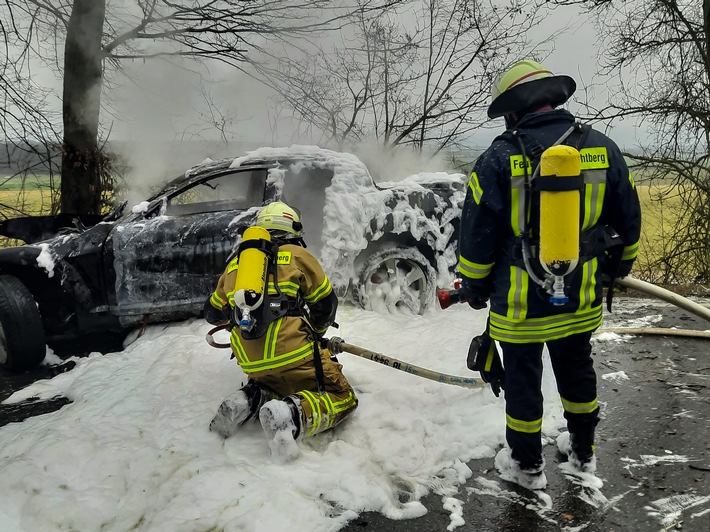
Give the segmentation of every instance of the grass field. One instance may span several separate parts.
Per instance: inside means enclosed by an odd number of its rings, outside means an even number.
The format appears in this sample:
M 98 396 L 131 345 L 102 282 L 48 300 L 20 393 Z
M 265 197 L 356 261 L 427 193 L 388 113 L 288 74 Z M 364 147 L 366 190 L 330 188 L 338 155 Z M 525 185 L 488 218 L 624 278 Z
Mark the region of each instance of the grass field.
M 59 187 L 59 179 L 44 175 L 42 176 L 30 176 L 25 179 L 17 177 L 12 178 L 0 177 L 0 218 L 4 219 L 24 215 L 34 215 L 49 214 L 51 210 L 53 191 L 58 195 Z
M 642 209 L 642 226 L 639 255 L 634 267 L 636 275 L 652 282 L 660 282 L 663 276 L 662 265 L 662 259 L 666 251 L 670 248 L 672 243 L 671 239 L 674 228 L 678 225 L 681 202 L 675 192 L 675 187 L 671 185 L 656 185 L 650 186 L 638 185 L 637 189 Z
M 51 214 L 53 193 L 58 194 L 59 188 L 59 183 L 57 179 L 52 180 L 47 176 L 39 176 L 26 179 L 14 178 L 9 179 L 0 177 L 0 220 L 31 215 L 44 215 Z M 20 241 L 0 236 L 0 248 L 24 244 Z
M 60 182 L 59 178 L 48 176 L 50 175 L 42 175 L 38 176 L 29 176 L 26 178 L 16 177 L 10 178 L 0 176 L 0 191 L 19 191 L 23 189 L 28 191 L 37 190 L 48 190 L 53 187 L 58 189 Z

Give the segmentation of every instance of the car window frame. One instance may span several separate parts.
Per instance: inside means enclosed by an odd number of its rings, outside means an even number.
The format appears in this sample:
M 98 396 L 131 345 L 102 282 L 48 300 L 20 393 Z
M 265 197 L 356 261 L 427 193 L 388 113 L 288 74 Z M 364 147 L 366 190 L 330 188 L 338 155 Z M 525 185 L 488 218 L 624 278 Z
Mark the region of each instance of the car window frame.
M 197 179 L 192 179 L 180 186 L 166 193 L 153 198 L 146 209 L 139 215 L 146 219 L 158 216 L 181 216 L 214 212 L 221 212 L 231 210 L 245 210 L 252 207 L 262 205 L 266 198 L 266 190 L 268 186 L 268 167 L 264 166 L 236 168 L 229 168 L 203 176 Z M 262 186 L 259 199 L 254 204 L 250 204 L 245 208 L 235 206 L 234 200 L 220 200 L 188 204 L 184 207 L 176 208 L 176 204 L 171 206 L 170 201 L 193 188 L 197 187 L 211 180 L 218 179 L 232 174 L 245 173 L 263 172 Z
M 268 172 L 266 168 L 254 167 L 250 168 L 232 168 L 206 176 L 191 182 L 190 186 L 186 186 L 172 192 L 164 198 L 162 212 L 168 216 L 178 216 L 235 210 L 246 210 L 256 204 L 260 205 L 264 202 L 266 184 L 268 177 Z M 232 175 L 247 173 L 254 174 L 261 174 L 261 187 L 254 187 L 250 184 L 247 191 L 247 197 L 244 198 L 243 203 L 239 202 L 235 198 L 204 201 L 192 203 L 178 204 L 170 203 L 177 197 L 191 190 L 204 185 L 210 181 L 220 179 Z M 248 197 L 252 194 L 259 197 Z M 254 179 L 253 175 L 250 179 Z

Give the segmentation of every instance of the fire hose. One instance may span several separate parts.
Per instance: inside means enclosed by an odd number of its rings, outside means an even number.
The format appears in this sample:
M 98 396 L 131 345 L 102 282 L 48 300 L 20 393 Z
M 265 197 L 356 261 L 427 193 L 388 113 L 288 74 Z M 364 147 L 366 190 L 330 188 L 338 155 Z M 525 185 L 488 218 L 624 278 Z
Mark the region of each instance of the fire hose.
M 379 363 L 388 367 L 420 377 L 446 384 L 454 385 L 470 389 L 482 388 L 488 385 L 482 379 L 452 375 L 425 368 L 406 362 L 357 346 L 347 343 L 342 338 L 336 337 L 321 340 L 323 347 L 327 347 L 333 355 L 345 352 Z M 213 335 L 222 330 L 229 330 L 229 324 L 216 326 L 207 333 L 206 340 L 209 345 L 216 348 L 229 348 L 230 344 L 216 342 Z
M 710 309 L 690 300 L 671 291 L 641 280 L 629 276 L 616 279 L 615 283 L 624 287 L 642 292 L 670 303 L 710 322 Z
M 468 388 L 480 388 L 488 385 L 483 380 L 469 377 L 463 377 L 442 373 L 424 368 L 383 355 L 383 354 L 372 351 L 347 343 L 341 338 L 337 337 L 333 337 L 327 340 L 327 347 L 334 354 L 345 352 L 371 360 L 392 368 L 409 373 L 413 375 L 443 383 Z

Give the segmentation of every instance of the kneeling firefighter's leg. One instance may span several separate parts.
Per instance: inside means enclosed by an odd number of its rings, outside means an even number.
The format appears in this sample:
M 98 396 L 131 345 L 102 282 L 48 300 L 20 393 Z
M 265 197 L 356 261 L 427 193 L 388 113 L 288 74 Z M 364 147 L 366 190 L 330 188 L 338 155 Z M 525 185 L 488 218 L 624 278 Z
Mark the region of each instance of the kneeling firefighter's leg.
M 260 387 L 255 381 L 250 380 L 246 385 L 236 392 L 226 398 L 221 404 L 209 427 L 211 431 L 216 432 L 226 438 L 237 432 L 238 428 L 248 420 L 258 413 L 259 408 L 267 401 L 276 397 L 274 393 L 265 388 Z
M 297 456 L 299 451 L 295 440 L 299 437 L 301 429 L 301 416 L 298 398 L 290 396 L 281 400 L 275 399 L 267 401 L 260 409 L 259 418 L 267 438 L 271 453 L 276 459 L 287 461 L 293 460 Z
M 571 450 L 580 463 L 585 464 L 593 458 L 595 429 L 599 421 L 599 410 L 596 385 L 596 376 L 591 355 L 591 332 L 571 336 L 548 343 L 548 347 L 568 427 Z
M 322 356 L 323 366 L 325 393 L 319 393 L 316 387 L 311 386 L 307 389 L 298 391 L 296 395 L 300 398 L 300 404 L 303 415 L 303 433 L 310 436 L 324 431 L 337 425 L 349 416 L 356 409 L 358 402 L 353 390 L 342 372 L 342 365 L 332 360 L 326 356 Z
M 501 343 L 503 352 L 505 372 L 504 384 L 506 407 L 506 439 L 511 450 L 511 456 L 519 465 L 521 470 L 529 472 L 541 471 L 544 466 L 542 451 L 541 434 L 543 411 L 543 399 L 541 390 L 542 368 L 542 343 L 521 344 Z

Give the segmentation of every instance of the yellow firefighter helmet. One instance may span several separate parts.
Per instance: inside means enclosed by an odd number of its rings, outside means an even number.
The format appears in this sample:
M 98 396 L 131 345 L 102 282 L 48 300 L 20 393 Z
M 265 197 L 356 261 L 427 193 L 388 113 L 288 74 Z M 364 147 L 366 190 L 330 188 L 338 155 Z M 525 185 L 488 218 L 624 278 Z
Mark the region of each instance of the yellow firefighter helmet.
M 302 236 L 302 225 L 299 212 L 295 209 L 282 202 L 274 202 L 267 205 L 257 216 L 256 225 L 268 230 L 273 236 L 298 237 Z
M 497 79 L 492 88 L 492 102 L 488 109 L 488 116 L 492 119 L 546 105 L 557 106 L 566 102 L 572 95 L 576 89 L 576 83 L 571 77 L 564 75 L 556 75 L 550 70 L 535 61 L 523 60 L 512 65 Z

